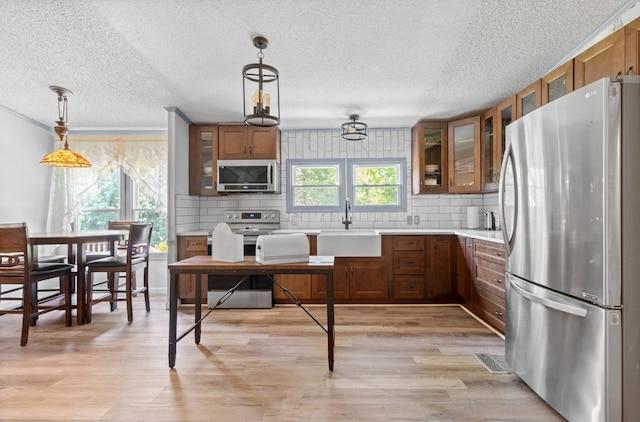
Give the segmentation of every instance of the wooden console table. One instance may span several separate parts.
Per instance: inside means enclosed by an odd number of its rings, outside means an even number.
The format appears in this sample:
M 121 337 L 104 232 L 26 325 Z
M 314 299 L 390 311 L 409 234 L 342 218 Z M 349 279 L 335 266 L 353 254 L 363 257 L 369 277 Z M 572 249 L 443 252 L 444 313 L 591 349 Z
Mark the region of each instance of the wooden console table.
M 326 276 L 327 308 L 327 324 L 328 360 L 329 370 L 333 371 L 334 357 L 333 353 L 335 336 L 334 329 L 334 310 L 333 257 L 312 257 L 310 262 L 275 264 L 262 264 L 255 261 L 255 257 L 249 256 L 238 262 L 224 262 L 212 260 L 210 256 L 195 256 L 168 265 L 170 276 L 169 311 L 169 367 L 173 368 L 175 364 L 177 343 L 191 331 L 195 329 L 195 343 L 200 344 L 202 316 L 202 279 L 204 275 L 263 275 L 286 274 L 316 274 Z M 178 285 L 180 281 L 179 274 L 190 274 L 201 275 L 196 277 L 195 324 L 179 336 L 177 336 Z

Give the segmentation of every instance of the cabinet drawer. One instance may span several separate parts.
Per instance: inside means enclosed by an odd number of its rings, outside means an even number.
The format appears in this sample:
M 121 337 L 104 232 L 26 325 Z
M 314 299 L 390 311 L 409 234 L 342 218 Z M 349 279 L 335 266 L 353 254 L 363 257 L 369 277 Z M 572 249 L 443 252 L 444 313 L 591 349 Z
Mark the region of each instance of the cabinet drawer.
M 400 275 L 398 276 L 394 276 L 393 283 L 393 298 L 400 299 L 423 299 L 425 291 L 425 282 L 423 276 Z
M 197 236 L 199 237 L 185 237 L 185 250 L 191 252 L 203 252 L 208 253 L 207 237 L 203 237 Z
M 393 236 L 393 250 L 424 250 L 425 244 L 425 236 Z
M 504 268 L 492 263 L 475 258 L 475 278 L 476 282 L 482 283 L 483 287 L 489 291 L 503 298 L 505 297 L 505 281 Z
M 505 304 L 504 299 L 502 299 L 482 288 L 476 283 L 476 298 L 475 309 L 478 316 L 502 333 L 505 333 Z
M 505 253 L 504 246 L 498 243 L 474 239 L 473 246 L 474 254 L 473 252 L 474 257 L 478 257 L 489 261 L 504 265 L 505 263 Z
M 425 266 L 424 251 L 393 251 L 393 270 L 394 274 L 424 274 L 425 270 Z

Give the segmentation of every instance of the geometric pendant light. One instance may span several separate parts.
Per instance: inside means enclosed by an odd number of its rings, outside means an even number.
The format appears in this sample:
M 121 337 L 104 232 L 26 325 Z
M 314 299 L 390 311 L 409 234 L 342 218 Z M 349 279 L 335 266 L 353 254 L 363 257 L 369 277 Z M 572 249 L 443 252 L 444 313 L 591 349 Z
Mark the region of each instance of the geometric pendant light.
M 40 164 L 66 168 L 82 168 L 91 167 L 91 163 L 82 155 L 69 149 L 67 137 L 68 133 L 67 120 L 67 95 L 73 93 L 69 90 L 58 86 L 50 86 L 50 89 L 58 95 L 58 101 L 59 119 L 54 129 L 60 140 L 64 142 L 64 148 L 48 154 L 41 160 Z
M 268 39 L 258 36 L 253 39 L 253 45 L 259 49 L 259 62 L 246 65 L 242 68 L 243 80 L 243 96 L 244 120 L 245 124 L 252 126 L 265 127 L 271 127 L 279 125 L 280 121 L 279 74 L 278 70 L 274 67 L 263 63 L 264 54 L 263 50 L 267 48 L 268 44 Z

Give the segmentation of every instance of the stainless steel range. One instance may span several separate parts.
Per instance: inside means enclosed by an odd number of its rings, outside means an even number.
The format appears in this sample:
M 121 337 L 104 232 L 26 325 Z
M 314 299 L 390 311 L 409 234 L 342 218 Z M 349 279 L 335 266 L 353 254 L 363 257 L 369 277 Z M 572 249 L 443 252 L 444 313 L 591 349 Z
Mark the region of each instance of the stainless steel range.
M 233 233 L 243 235 L 245 256 L 255 256 L 256 241 L 258 236 L 267 235 L 280 228 L 280 210 L 246 209 L 229 209 L 224 212 L 224 222 L 228 224 Z M 217 306 L 219 308 L 271 308 L 273 304 L 273 283 L 269 277 L 253 275 L 247 278 L 238 286 L 236 291 L 224 303 Z M 208 303 L 209 309 L 217 305 L 219 300 L 227 294 L 228 290 L 237 285 L 243 277 L 240 276 L 209 276 L 208 283 Z M 208 251 L 211 252 L 211 244 Z

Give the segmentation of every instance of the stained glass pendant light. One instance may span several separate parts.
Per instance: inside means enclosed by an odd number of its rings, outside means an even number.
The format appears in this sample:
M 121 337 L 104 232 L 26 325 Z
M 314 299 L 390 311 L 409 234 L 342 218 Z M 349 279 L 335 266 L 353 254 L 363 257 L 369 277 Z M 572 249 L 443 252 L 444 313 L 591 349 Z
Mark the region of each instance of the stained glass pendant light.
M 73 93 L 69 90 L 58 86 L 50 86 L 50 89 L 58 95 L 58 103 L 59 119 L 54 127 L 55 132 L 58 136 L 60 141 L 64 143 L 64 148 L 48 154 L 41 160 L 40 164 L 66 168 L 82 168 L 91 167 L 91 163 L 82 155 L 69 149 L 67 137 L 68 133 L 67 120 L 67 96 Z
M 274 67 L 263 63 L 264 54 L 263 50 L 267 48 L 269 42 L 266 38 L 258 36 L 253 39 L 253 45 L 259 49 L 258 57 L 260 63 L 254 63 L 244 66 L 242 70 L 243 78 L 243 93 L 244 121 L 247 125 L 263 127 L 270 127 L 279 125 L 280 121 L 279 78 L 279 71 Z M 276 107 L 271 107 L 273 103 Z
M 360 115 L 354 114 L 350 116 L 350 122 L 342 123 L 342 132 L 341 137 L 346 140 L 353 141 L 357 141 L 366 140 L 368 137 L 366 124 L 358 121 Z

